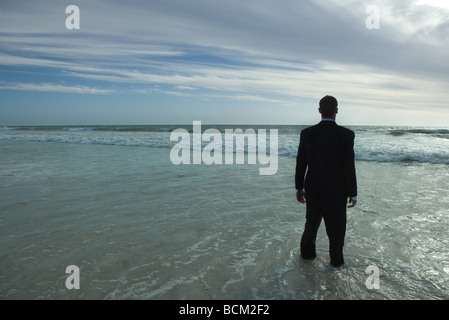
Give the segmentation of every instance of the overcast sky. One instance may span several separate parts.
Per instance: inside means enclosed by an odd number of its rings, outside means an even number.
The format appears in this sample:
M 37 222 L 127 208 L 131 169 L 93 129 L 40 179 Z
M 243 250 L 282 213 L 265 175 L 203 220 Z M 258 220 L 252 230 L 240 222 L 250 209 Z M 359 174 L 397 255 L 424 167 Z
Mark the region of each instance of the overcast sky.
M 190 124 L 194 119 L 210 124 L 312 124 L 319 121 L 318 104 L 321 97 L 328 94 L 335 96 L 339 102 L 338 123 L 346 125 L 414 125 L 449 126 L 449 0 L 412 0 L 380 1 L 340 0 L 319 1 L 303 0 L 133 0 L 129 1 L 109 0 L 28 0 L 0 1 L 0 125 L 163 124 Z M 66 29 L 66 19 L 73 23 L 65 8 L 70 5 L 77 5 L 80 11 L 80 29 Z M 375 13 L 367 10 L 368 5 L 379 8 L 379 29 L 367 29 L 366 22 L 374 23 Z

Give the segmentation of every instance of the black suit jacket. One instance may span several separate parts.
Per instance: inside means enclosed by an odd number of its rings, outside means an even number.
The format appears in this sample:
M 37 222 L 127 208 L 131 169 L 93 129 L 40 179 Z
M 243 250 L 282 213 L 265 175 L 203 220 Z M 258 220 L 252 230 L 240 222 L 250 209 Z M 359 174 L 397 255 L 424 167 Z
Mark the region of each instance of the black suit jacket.
M 355 135 L 353 131 L 338 125 L 333 121 L 322 121 L 316 125 L 304 129 L 301 133 L 296 165 L 295 184 L 297 190 L 305 189 L 306 195 L 306 199 L 310 200 L 319 196 L 322 200 L 339 201 L 346 201 L 347 197 L 352 197 L 357 195 L 357 191 L 356 174 L 353 148 Z

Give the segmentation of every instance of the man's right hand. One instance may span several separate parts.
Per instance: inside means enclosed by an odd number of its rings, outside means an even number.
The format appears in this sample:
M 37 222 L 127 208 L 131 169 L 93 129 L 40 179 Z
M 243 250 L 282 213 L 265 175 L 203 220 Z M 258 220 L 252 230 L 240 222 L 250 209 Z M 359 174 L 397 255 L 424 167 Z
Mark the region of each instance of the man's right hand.
M 304 204 L 306 202 L 305 195 L 302 191 L 297 191 L 296 194 L 297 201 Z

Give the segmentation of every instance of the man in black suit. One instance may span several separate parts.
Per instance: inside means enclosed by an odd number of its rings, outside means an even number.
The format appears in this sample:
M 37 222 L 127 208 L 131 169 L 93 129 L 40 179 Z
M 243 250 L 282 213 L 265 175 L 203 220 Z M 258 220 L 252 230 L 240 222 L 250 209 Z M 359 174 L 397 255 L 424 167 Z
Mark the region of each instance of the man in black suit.
M 301 241 L 301 257 L 305 259 L 312 259 L 316 257 L 315 244 L 318 229 L 323 218 L 329 240 L 329 252 L 332 266 L 339 267 L 344 265 L 343 250 L 346 227 L 346 207 L 348 199 L 350 204 L 347 208 L 354 207 L 357 201 L 357 187 L 354 157 L 354 132 L 336 124 L 335 120 L 338 109 L 337 100 L 331 96 L 326 96 L 320 100 L 319 109 L 322 119 L 318 124 L 302 130 L 299 145 L 297 158 L 295 180 L 297 200 L 302 203 L 306 203 L 306 221 Z

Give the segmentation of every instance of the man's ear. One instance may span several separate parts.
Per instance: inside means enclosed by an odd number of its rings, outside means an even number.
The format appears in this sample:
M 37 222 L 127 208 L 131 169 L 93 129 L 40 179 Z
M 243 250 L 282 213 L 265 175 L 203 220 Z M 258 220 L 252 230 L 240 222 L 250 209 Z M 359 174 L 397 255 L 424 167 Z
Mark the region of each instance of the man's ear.
M 318 108 L 319 113 L 321 114 L 321 110 L 322 109 Z

